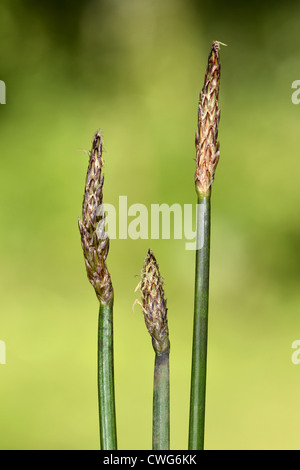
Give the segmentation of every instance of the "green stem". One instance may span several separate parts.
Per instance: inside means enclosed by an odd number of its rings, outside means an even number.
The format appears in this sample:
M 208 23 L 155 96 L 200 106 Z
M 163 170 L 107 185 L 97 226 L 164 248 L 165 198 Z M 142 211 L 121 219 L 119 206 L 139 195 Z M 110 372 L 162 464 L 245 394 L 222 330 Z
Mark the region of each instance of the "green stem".
M 169 450 L 170 446 L 170 410 L 169 375 L 169 350 L 159 354 L 155 354 L 154 384 L 153 403 L 153 431 L 152 442 L 153 450 Z
M 206 379 L 207 349 L 208 321 L 209 276 L 210 244 L 210 194 L 206 196 L 198 196 L 198 213 L 197 234 L 196 264 L 195 281 L 194 325 L 193 336 L 192 370 L 191 385 L 190 410 L 189 439 L 189 450 L 202 450 L 204 447 L 205 411 Z
M 113 301 L 105 305 L 100 304 L 98 331 L 98 386 L 99 408 L 100 436 L 101 450 L 117 450 L 116 424 L 115 409 L 114 376 L 113 347 Z

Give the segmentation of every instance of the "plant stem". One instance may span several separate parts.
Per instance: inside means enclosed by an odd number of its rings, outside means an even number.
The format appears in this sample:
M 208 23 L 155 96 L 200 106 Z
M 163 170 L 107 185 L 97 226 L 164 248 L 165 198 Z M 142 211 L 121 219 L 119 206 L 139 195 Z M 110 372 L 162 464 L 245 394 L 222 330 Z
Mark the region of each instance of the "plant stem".
M 158 264 L 153 252 L 149 249 L 142 268 L 141 279 L 137 287 L 140 290 L 142 301 L 141 305 L 146 326 L 152 339 L 152 345 L 155 352 L 154 382 L 153 391 L 153 415 L 152 438 L 152 446 L 153 450 L 169 450 L 170 442 L 170 403 L 169 380 L 169 358 L 170 346 L 167 313 L 167 303 L 165 297 L 163 286 L 164 281 L 160 273 Z
M 220 155 L 218 137 L 218 129 L 220 114 L 218 99 L 219 93 L 220 72 L 219 49 L 222 43 L 214 40 L 209 56 L 203 87 L 201 91 L 198 106 L 198 127 L 195 140 L 196 148 L 196 158 L 195 187 L 198 198 L 197 216 L 197 235 L 196 258 L 194 314 L 192 366 L 190 406 L 189 445 L 189 450 L 202 450 L 204 446 L 205 417 L 206 381 L 207 347 L 208 319 L 209 275 L 210 247 L 210 212 L 211 186 L 213 182 Z
M 155 354 L 154 382 L 153 399 L 153 423 L 152 446 L 153 450 L 169 450 L 170 446 L 170 410 L 169 375 L 169 350 L 161 354 Z
M 102 450 L 117 450 L 117 444 L 115 406 L 114 379 L 113 343 L 113 301 L 109 302 L 111 303 L 104 305 L 100 303 L 98 331 L 98 385 L 99 407 L 100 441 Z
M 109 249 L 109 238 L 105 230 L 105 214 L 102 207 L 104 177 L 102 173 L 103 165 L 102 152 L 103 148 L 101 135 L 99 130 L 94 136 L 91 153 L 89 151 L 89 163 L 86 178 L 86 182 L 82 207 L 82 219 L 78 220 L 82 246 L 88 279 L 93 286 L 100 305 L 98 331 L 98 384 L 101 448 L 107 450 L 113 450 L 117 449 L 114 386 L 113 353 L 113 288 L 110 274 L 107 267 L 106 261 Z
M 198 217 L 197 228 L 196 270 L 195 275 L 194 327 L 193 332 L 192 378 L 191 383 L 190 413 L 189 442 L 189 450 L 202 450 L 204 447 L 205 413 L 206 377 L 207 351 L 208 321 L 209 276 L 210 242 L 210 193 L 206 196 L 198 196 L 198 203 L 202 209 L 201 213 L 202 217 Z

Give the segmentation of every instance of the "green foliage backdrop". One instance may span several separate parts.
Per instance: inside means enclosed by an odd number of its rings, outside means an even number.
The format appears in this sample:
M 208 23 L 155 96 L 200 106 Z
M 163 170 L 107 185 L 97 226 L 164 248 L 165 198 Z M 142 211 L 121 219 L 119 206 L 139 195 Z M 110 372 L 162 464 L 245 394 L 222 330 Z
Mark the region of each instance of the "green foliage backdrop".
M 152 203 L 196 203 L 193 181 L 195 166 L 194 134 L 196 127 L 198 98 L 212 41 L 217 39 L 229 45 L 221 49 L 220 131 L 221 155 L 213 191 L 212 243 L 207 406 L 207 449 L 298 449 L 300 367 L 291 362 L 291 343 L 300 337 L 299 258 L 299 134 L 300 108 L 291 102 L 291 83 L 300 77 L 298 38 L 300 10 L 297 2 L 273 2 L 271 7 L 260 2 L 243 3 L 172 0 L 16 1 L 2 0 L 0 7 L 0 79 L 7 83 L 7 104 L 0 107 L 0 290 L 0 339 L 6 342 L 6 365 L 0 365 L 0 449 L 95 449 L 99 448 L 96 377 L 97 299 L 86 278 L 77 223 L 80 214 L 88 155 L 93 133 L 102 128 L 105 148 L 105 202 L 117 205 L 120 194 L 128 196 L 128 205 L 141 202 L 149 208 Z M 154 357 L 151 342 L 138 307 L 132 312 L 138 278 L 147 249 L 151 246 L 159 262 L 168 301 L 171 348 L 171 449 L 187 448 L 194 279 L 194 253 L 185 249 L 185 240 L 116 240 L 112 240 L 108 262 L 115 290 L 115 370 L 119 449 L 149 449 L 151 445 L 152 378 Z

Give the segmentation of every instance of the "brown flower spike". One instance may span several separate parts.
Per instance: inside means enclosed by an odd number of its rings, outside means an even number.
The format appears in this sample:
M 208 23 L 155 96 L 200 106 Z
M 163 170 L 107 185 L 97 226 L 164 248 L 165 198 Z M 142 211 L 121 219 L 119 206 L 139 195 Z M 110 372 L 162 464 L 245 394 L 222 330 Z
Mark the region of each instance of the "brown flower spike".
M 208 196 L 210 192 L 210 188 L 213 181 L 215 172 L 219 159 L 218 125 L 220 117 L 220 113 L 218 101 L 220 73 L 219 48 L 222 43 L 215 41 L 212 46 L 208 61 L 204 84 L 203 88 L 200 94 L 200 98 L 198 108 L 198 129 L 195 140 L 196 148 L 196 158 L 197 166 L 195 176 L 196 190 L 199 196 Z
M 81 241 L 88 278 L 95 290 L 97 297 L 102 305 L 106 305 L 113 300 L 113 289 L 110 275 L 106 265 L 106 260 L 109 249 L 109 238 L 105 231 L 105 217 L 102 204 L 104 176 L 102 175 L 103 163 L 102 154 L 103 146 L 100 131 L 95 134 L 93 141 L 91 153 L 89 151 L 89 164 L 87 172 L 85 190 L 82 208 L 82 219 L 78 220 L 81 237 Z
M 164 297 L 163 283 L 163 279 L 160 274 L 158 264 L 154 256 L 153 252 L 149 249 L 142 268 L 140 284 L 136 288 L 140 290 L 142 301 L 142 308 L 146 326 L 152 338 L 152 342 L 155 352 L 159 355 L 169 351 L 170 347 L 168 326 L 166 301 Z

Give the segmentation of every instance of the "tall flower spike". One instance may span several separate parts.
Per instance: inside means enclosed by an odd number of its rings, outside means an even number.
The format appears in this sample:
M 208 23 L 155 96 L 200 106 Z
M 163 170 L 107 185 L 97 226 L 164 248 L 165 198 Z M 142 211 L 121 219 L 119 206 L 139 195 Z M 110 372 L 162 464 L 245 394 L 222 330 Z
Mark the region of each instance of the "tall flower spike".
M 220 42 L 214 41 L 208 60 L 208 63 L 203 88 L 200 94 L 200 98 L 198 108 L 198 129 L 195 140 L 196 148 L 196 158 L 197 164 L 195 176 L 196 190 L 199 196 L 207 196 L 210 192 L 210 188 L 213 181 L 215 172 L 219 159 L 218 125 L 220 117 L 220 113 L 218 100 L 219 90 L 220 71 L 219 52 Z
M 98 299 L 101 304 L 105 305 L 112 301 L 113 297 L 113 289 L 110 274 L 106 265 L 106 260 L 109 249 L 109 238 L 104 229 L 105 225 L 105 217 L 102 204 L 103 196 L 103 188 L 104 176 L 102 175 L 103 163 L 102 154 L 103 146 L 100 131 L 95 134 L 93 141 L 91 153 L 89 151 L 89 162 L 86 179 L 86 183 L 82 209 L 82 219 L 78 219 L 79 228 L 81 236 L 81 241 L 87 273 L 88 279 L 93 286 Z
M 146 326 L 152 338 L 153 348 L 158 355 L 169 351 L 170 347 L 168 326 L 167 317 L 167 310 L 166 301 L 164 297 L 163 283 L 163 279 L 160 274 L 157 262 L 152 251 L 149 249 L 145 259 L 141 274 L 141 280 L 138 286 L 141 293 L 142 303 L 142 307 Z

